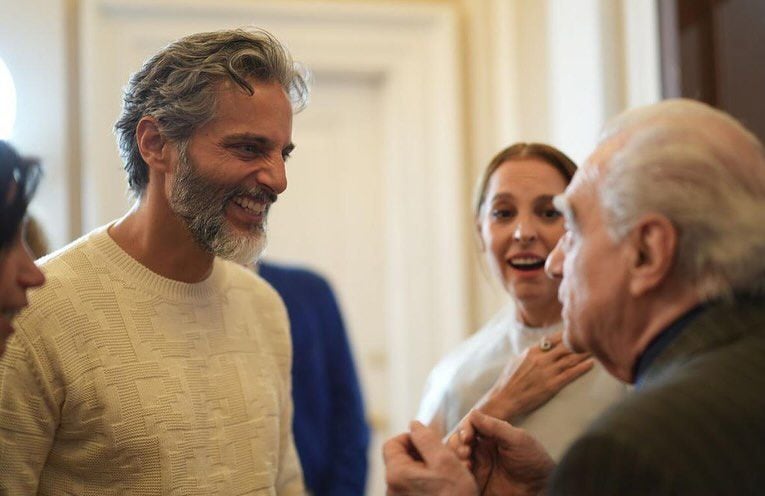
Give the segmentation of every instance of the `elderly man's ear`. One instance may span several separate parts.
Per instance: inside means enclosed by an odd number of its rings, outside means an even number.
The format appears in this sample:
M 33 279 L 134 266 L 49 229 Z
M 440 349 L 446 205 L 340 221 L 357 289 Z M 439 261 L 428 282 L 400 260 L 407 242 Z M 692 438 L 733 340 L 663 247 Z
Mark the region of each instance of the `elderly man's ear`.
M 161 133 L 157 122 L 155 118 L 151 116 L 143 116 L 136 127 L 136 140 L 142 157 L 151 170 L 158 172 L 167 172 L 172 170 L 172 152 L 170 144 Z
M 640 219 L 630 235 L 631 251 L 631 268 L 630 291 L 633 296 L 641 296 L 661 286 L 668 278 L 675 261 L 678 238 L 676 227 L 665 217 L 657 214 L 647 214 Z

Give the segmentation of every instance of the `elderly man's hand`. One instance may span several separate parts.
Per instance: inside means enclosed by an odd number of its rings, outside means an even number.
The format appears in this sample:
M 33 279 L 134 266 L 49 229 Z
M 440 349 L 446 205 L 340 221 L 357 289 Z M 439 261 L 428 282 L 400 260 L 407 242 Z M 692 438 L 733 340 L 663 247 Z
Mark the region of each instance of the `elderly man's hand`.
M 467 417 L 471 427 L 462 431 L 463 443 L 472 446 L 472 469 L 480 487 L 482 495 L 535 495 L 541 492 L 555 466 L 553 461 L 538 441 L 523 429 L 516 428 L 508 423 L 473 410 Z
M 402 434 L 387 441 L 382 449 L 386 467 L 387 494 L 391 496 L 395 495 L 450 496 L 478 496 L 478 490 L 475 480 L 450 449 L 443 445 L 438 435 L 418 422 L 411 422 L 411 432 Z

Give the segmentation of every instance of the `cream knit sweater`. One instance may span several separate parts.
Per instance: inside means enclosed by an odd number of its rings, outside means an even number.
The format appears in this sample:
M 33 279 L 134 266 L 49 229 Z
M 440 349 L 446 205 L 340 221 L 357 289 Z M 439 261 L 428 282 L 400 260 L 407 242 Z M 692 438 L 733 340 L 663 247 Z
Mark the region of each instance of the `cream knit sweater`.
M 145 268 L 119 248 L 103 226 L 47 258 L 42 265 L 48 282 L 30 295 L 30 307 L 15 321 L 16 333 L 10 340 L 6 355 L 0 361 L 0 494 L 167 495 L 304 494 L 302 478 L 292 438 L 290 380 L 291 350 L 286 312 L 277 294 L 261 278 L 234 264 L 216 259 L 212 274 L 202 283 L 188 284 L 166 279 Z

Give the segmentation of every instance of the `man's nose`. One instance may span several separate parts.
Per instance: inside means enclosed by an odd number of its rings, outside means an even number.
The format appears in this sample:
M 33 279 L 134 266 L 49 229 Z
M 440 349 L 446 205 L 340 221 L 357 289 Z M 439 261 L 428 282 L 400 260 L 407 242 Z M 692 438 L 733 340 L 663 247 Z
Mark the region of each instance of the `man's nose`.
M 261 168 L 258 172 L 257 178 L 259 183 L 271 189 L 277 194 L 281 194 L 286 190 L 287 184 L 285 161 L 280 155 L 278 158 L 270 161 Z
M 562 271 L 563 259 L 564 257 L 562 247 L 563 237 L 561 237 L 552 251 L 548 256 L 545 265 L 545 272 L 547 276 L 553 279 L 561 279 L 563 275 Z

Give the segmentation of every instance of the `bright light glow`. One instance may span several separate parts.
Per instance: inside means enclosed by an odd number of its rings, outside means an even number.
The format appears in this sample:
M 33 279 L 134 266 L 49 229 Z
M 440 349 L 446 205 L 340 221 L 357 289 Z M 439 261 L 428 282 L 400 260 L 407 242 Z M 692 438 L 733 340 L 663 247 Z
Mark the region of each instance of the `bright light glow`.
M 11 136 L 16 116 L 16 93 L 14 84 L 10 72 L 0 57 L 0 139 L 9 139 Z

